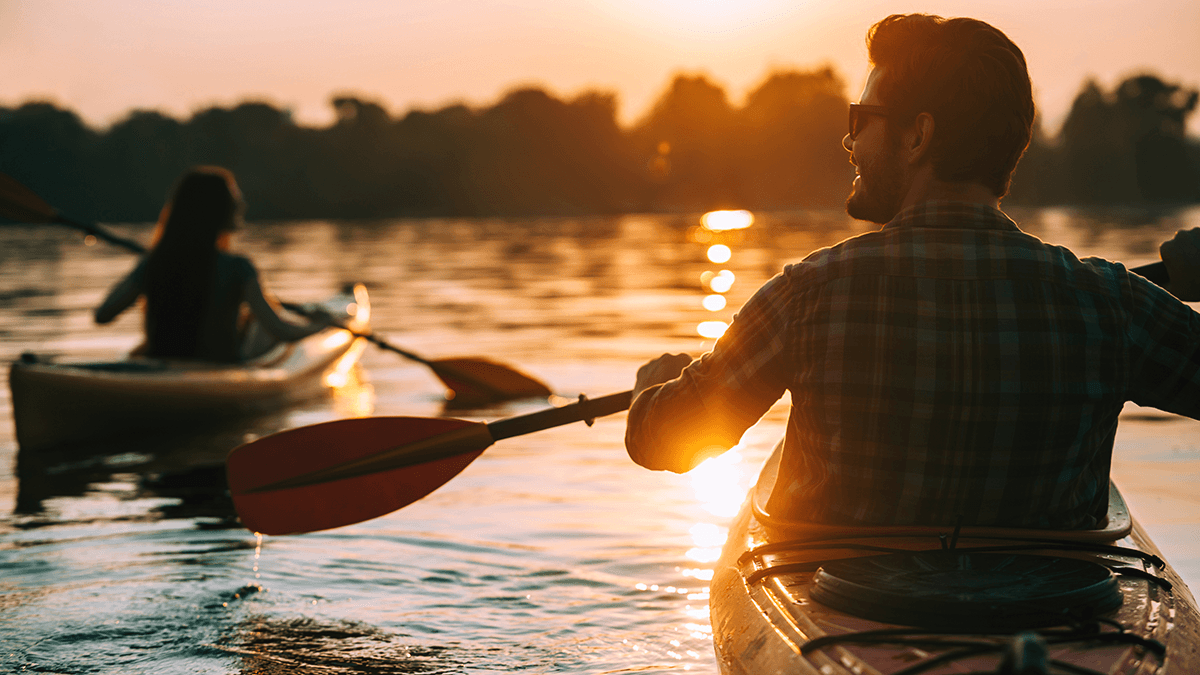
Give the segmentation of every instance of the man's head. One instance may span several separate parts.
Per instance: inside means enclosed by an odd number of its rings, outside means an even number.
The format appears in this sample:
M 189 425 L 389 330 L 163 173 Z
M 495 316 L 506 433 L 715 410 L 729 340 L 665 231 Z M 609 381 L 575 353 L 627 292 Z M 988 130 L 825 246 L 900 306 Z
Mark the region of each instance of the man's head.
M 934 179 L 949 184 L 977 184 L 999 199 L 1007 193 L 1014 169 L 1031 138 L 1034 110 L 1030 81 L 1022 52 L 1003 33 L 984 22 L 966 18 L 944 19 L 933 15 L 892 15 L 873 25 L 866 38 L 872 71 L 860 103 L 879 107 L 860 113 L 858 125 L 844 141 L 861 173 L 847 207 L 852 216 L 884 223 L 896 214 L 908 191 L 916 164 L 927 163 Z

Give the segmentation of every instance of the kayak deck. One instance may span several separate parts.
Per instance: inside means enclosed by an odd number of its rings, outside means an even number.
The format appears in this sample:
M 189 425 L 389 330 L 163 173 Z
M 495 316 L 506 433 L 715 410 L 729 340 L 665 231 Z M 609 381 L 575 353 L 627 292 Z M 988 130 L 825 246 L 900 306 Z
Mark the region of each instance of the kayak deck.
M 242 364 L 216 364 L 194 361 L 134 357 L 112 362 L 57 362 L 28 357 L 11 364 L 9 379 L 18 446 L 30 450 L 118 438 L 130 434 L 208 425 L 231 418 L 263 413 L 324 393 L 355 364 L 366 343 L 345 329 L 328 328 L 298 341 L 273 345 L 259 356 Z M 369 325 L 370 305 L 365 288 L 359 285 L 320 304 L 353 331 L 365 332 Z
M 722 673 L 809 673 L 823 675 L 898 675 L 1002 672 L 1001 663 L 1032 657 L 1044 649 L 1043 668 L 1029 673 L 1200 673 L 1200 622 L 1194 598 L 1128 511 L 1116 487 L 1111 488 L 1109 520 L 1101 530 L 1067 532 L 1002 528 L 871 527 L 851 528 L 780 521 L 763 510 L 778 460 L 778 448 L 735 522 L 712 580 L 710 605 L 715 648 Z M 980 628 L 981 614 L 1003 610 L 1002 600 L 970 606 L 971 597 L 1007 583 L 1019 592 L 1022 586 L 1036 587 L 1036 578 L 1022 579 L 1014 568 L 1030 560 L 1040 563 L 1062 560 L 1103 567 L 1099 573 L 1112 576 L 1118 606 L 1089 617 L 1064 614 L 1045 620 Z M 927 588 L 886 588 L 876 596 L 909 595 L 906 602 L 890 604 L 883 613 L 894 621 L 876 620 L 878 608 L 860 604 L 851 613 L 830 607 L 829 580 L 851 558 L 860 568 L 900 560 L 924 566 L 921 556 L 897 555 L 897 551 L 934 551 L 934 555 L 971 561 L 986 555 L 1009 559 L 1007 573 L 992 577 L 963 565 L 950 577 L 944 570 L 924 570 Z M 947 605 L 937 604 L 958 591 L 949 585 L 975 577 L 981 593 L 962 592 L 963 615 L 943 615 Z M 880 575 L 880 587 L 910 577 Z M 1033 587 L 1029 598 L 1040 601 L 1051 592 Z M 934 628 L 919 627 L 933 619 Z M 871 602 L 869 587 L 862 597 Z

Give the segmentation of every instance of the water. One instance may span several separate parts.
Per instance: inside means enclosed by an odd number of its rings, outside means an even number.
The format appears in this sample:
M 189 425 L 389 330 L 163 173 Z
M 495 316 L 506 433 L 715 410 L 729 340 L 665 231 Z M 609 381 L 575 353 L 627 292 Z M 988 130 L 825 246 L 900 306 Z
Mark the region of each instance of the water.
M 649 472 L 631 464 L 622 448 L 623 414 L 501 441 L 450 483 L 424 500 L 380 519 L 327 532 L 260 540 L 237 525 L 222 486 L 223 455 L 245 438 L 303 424 L 362 414 L 451 415 L 484 421 L 541 409 L 546 401 L 525 401 L 472 411 L 448 411 L 439 383 L 425 368 L 373 348 L 364 354 L 362 380 L 317 401 L 271 416 L 183 439 L 143 439 L 67 453 L 18 453 L 6 386 L 0 398 L 0 671 L 54 673 L 715 673 L 705 589 L 725 528 L 786 418 L 783 405 L 776 406 L 735 451 L 687 476 Z M 699 215 L 525 220 L 411 220 L 353 224 L 316 221 L 249 226 L 237 241 L 280 297 L 298 302 L 322 299 L 346 281 L 364 281 L 372 294 L 374 327 L 397 344 L 427 357 L 483 355 L 522 367 L 567 397 L 628 390 L 638 364 L 665 351 L 703 352 L 710 343 L 696 333 L 700 322 L 727 319 L 754 289 L 788 262 L 866 228 L 836 213 L 760 214 L 753 228 L 725 237 L 734 252 L 728 264 L 711 264 L 694 232 Z M 87 248 L 69 231 L 47 226 L 0 228 L 0 358 L 9 362 L 23 351 L 114 358 L 138 343 L 139 319 L 134 311 L 108 327 L 93 327 L 89 311 L 133 259 L 103 243 Z M 1186 579 L 1200 580 L 1199 423 L 1131 407 L 1122 423 L 1113 473 L 1140 521 Z M 1157 244 L 1178 228 L 1200 226 L 1200 209 L 1167 213 L 1014 212 L 1028 231 L 1081 252 L 1139 264 L 1155 260 Z M 723 269 L 736 275 L 724 310 L 705 310 L 701 275 Z M 146 241 L 146 226 L 128 226 L 121 231 Z

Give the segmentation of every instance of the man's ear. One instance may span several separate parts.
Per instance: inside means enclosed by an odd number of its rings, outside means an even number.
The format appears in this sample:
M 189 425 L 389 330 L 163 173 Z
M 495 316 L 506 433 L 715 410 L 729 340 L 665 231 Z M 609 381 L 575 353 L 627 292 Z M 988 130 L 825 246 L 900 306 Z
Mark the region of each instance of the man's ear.
M 926 158 L 930 150 L 935 130 L 934 118 L 928 113 L 923 113 L 918 114 L 905 137 L 905 145 L 903 149 L 910 163 L 915 164 Z

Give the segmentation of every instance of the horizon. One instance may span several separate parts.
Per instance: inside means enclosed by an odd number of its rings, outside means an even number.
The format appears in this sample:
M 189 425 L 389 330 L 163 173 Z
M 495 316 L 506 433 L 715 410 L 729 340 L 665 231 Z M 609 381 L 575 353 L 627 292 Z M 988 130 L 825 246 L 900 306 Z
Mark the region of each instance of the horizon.
M 30 101 L 46 101 L 75 112 L 91 127 L 105 129 L 135 110 L 156 110 L 182 120 L 207 107 L 231 107 L 245 101 L 263 102 L 291 112 L 297 125 L 321 127 L 333 122 L 330 98 L 347 94 L 378 103 L 397 119 L 412 110 L 433 110 L 459 103 L 475 108 L 490 106 L 514 88 L 535 87 L 566 101 L 588 90 L 612 93 L 618 97 L 618 123 L 627 128 L 645 115 L 677 74 L 702 75 L 724 89 L 735 107 L 773 72 L 831 67 L 845 80 L 847 97 L 856 101 L 867 71 L 864 37 L 870 25 L 887 14 L 912 10 L 877 0 L 841 4 L 812 2 L 798 5 L 782 0 L 665 0 L 648 7 L 633 0 L 526 0 L 518 4 L 468 0 L 450 6 L 430 0 L 412 0 L 403 6 L 359 0 L 334 6 L 315 2 L 290 3 L 285 14 L 266 1 L 215 0 L 201 4 L 124 0 L 97 5 L 56 0 L 0 0 L 0 59 L 20 65 L 0 83 L 0 105 L 14 107 Z M 1055 135 L 1076 95 L 1090 78 L 1108 91 L 1126 77 L 1146 72 L 1192 89 L 1200 86 L 1200 2 L 1158 0 L 1135 7 L 1117 0 L 1044 6 L 1033 0 L 973 3 L 971 10 L 947 0 L 934 0 L 919 9 L 944 16 L 975 16 L 1007 33 L 1026 55 L 1045 130 Z M 1200 115 L 1190 116 L 1187 134 L 1200 137 Z

